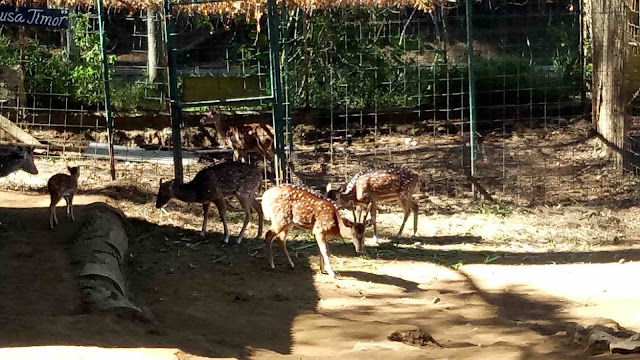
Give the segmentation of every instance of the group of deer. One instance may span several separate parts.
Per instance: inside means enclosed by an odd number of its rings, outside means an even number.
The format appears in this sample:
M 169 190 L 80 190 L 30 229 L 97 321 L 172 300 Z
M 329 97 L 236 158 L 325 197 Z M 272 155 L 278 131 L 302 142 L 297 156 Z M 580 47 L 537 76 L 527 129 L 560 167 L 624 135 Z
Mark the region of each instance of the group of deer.
M 66 213 L 67 217 L 71 216 L 72 221 L 75 221 L 73 210 L 73 200 L 78 188 L 79 167 L 68 167 L 70 175 L 64 174 L 54 174 L 48 181 L 47 186 L 51 201 L 49 215 L 49 221 L 51 229 L 58 225 L 58 221 L 55 209 L 60 200 L 64 198 L 66 202 Z M 0 148 L 0 178 L 17 171 L 22 170 L 30 174 L 37 175 L 39 172 L 35 164 L 33 156 L 33 148 L 20 146 L 7 146 Z
M 398 235 L 399 237 L 412 210 L 414 214 L 414 235 L 417 227 L 417 215 L 418 207 L 411 197 L 418 185 L 418 174 L 414 171 L 398 165 L 372 169 L 356 174 L 346 187 L 328 192 L 328 197 L 300 186 L 286 185 L 271 188 L 264 192 L 261 206 L 256 199 L 262 179 L 261 171 L 254 165 L 238 162 L 223 162 L 200 170 L 191 181 L 183 184 L 173 180 L 166 182 L 161 181 L 156 203 L 156 208 L 163 208 L 174 197 L 186 202 L 202 203 L 203 209 L 203 222 L 201 235 L 204 236 L 206 232 L 209 207 L 212 202 L 217 207 L 224 230 L 224 242 L 229 243 L 229 233 L 226 220 L 226 210 L 225 199 L 232 197 L 237 198 L 245 213 L 244 222 L 236 243 L 241 243 L 252 209 L 258 213 L 258 237 L 262 236 L 262 224 L 264 219 L 271 220 L 271 225 L 265 236 L 268 259 L 270 267 L 275 269 L 271 247 L 274 239 L 277 239 L 291 267 L 295 268 L 286 246 L 286 238 L 291 229 L 296 227 L 311 231 L 315 238 L 320 251 L 320 267 L 323 272 L 325 268 L 329 276 L 336 277 L 329 261 L 330 251 L 328 245 L 328 239 L 341 237 L 351 239 L 358 253 L 364 252 L 364 235 L 366 226 L 372 221 L 374 225 L 374 237 L 377 242 L 376 211 L 377 204 L 382 201 L 399 200 L 404 210 L 404 219 Z M 354 210 L 354 222 L 340 216 L 339 207 L 357 208 L 360 216 L 364 207 L 368 210 L 361 220 Z M 366 221 L 369 212 L 371 212 L 371 219 Z

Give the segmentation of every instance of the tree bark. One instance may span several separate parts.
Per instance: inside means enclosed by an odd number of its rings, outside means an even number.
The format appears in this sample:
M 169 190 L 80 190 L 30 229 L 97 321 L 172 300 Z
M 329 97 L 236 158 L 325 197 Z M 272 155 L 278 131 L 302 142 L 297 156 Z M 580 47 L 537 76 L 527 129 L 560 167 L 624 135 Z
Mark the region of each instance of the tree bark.
M 153 8 L 149 8 L 147 11 L 147 33 L 148 49 L 147 66 L 148 82 L 153 83 L 157 76 L 158 57 L 157 54 L 156 28 L 155 23 L 155 12 Z
M 628 127 L 625 114 L 627 95 L 624 73 L 625 69 L 626 52 L 627 10 L 624 0 L 591 0 L 593 51 L 593 90 L 592 94 L 593 124 L 601 139 L 607 147 L 607 153 L 619 169 L 623 169 L 624 159 L 624 139 Z

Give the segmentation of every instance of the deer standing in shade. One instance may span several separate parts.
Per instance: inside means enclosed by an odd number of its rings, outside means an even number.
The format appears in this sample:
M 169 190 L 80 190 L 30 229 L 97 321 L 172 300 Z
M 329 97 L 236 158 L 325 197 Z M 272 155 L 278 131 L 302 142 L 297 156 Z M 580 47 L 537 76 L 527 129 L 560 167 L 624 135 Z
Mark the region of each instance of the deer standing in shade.
M 59 224 L 56 212 L 56 206 L 63 197 L 66 202 L 66 218 L 71 217 L 72 221 L 75 221 L 73 209 L 73 199 L 78 189 L 79 167 L 68 167 L 69 175 L 60 173 L 52 176 L 48 181 L 48 190 L 51 198 L 50 209 L 49 223 L 52 230 L 54 229 L 54 222 L 56 226 Z
M 18 146 L 14 147 L 10 147 L 0 150 L 0 177 L 6 176 L 16 171 L 23 170 L 28 173 L 36 175 L 38 171 L 35 165 L 33 155 L 33 148 L 29 147 Z
M 238 245 L 242 241 L 244 232 L 250 219 L 251 209 L 257 211 L 259 219 L 258 238 L 262 235 L 263 214 L 259 203 L 255 198 L 258 193 L 262 179 L 261 171 L 256 166 L 238 162 L 224 162 L 211 166 L 201 169 L 190 182 L 183 184 L 177 183 L 173 180 L 166 182 L 161 181 L 156 203 L 156 208 L 163 208 L 174 197 L 185 202 L 192 202 L 201 203 L 203 208 L 203 222 L 201 236 L 205 236 L 207 227 L 208 214 L 211 202 L 217 207 L 224 229 L 224 244 L 229 242 L 229 233 L 226 218 L 226 209 L 225 198 L 235 196 L 244 210 L 245 216 L 244 222 L 237 241 Z

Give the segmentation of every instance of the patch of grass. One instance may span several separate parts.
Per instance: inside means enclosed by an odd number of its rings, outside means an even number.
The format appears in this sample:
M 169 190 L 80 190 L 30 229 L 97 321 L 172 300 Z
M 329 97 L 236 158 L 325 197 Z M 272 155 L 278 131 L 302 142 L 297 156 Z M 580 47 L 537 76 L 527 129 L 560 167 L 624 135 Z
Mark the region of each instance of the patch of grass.
M 507 205 L 499 203 L 495 204 L 490 204 L 484 203 L 480 205 L 474 205 L 469 208 L 470 212 L 476 214 L 492 215 L 503 218 L 507 217 L 513 213 L 513 208 Z

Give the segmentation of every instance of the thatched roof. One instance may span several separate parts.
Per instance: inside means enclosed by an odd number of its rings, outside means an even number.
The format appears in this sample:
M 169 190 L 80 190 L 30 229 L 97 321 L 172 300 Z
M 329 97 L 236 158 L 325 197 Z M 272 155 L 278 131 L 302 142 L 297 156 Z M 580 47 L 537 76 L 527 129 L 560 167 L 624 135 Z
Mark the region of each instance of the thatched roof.
M 414 6 L 423 11 L 430 11 L 437 0 L 286 0 L 289 8 L 301 7 L 308 9 L 320 9 L 359 6 L 392 6 L 397 7 Z M 205 14 L 220 14 L 231 17 L 239 16 L 254 17 L 260 17 L 265 11 L 267 0 L 249 0 L 245 1 L 238 1 L 220 2 L 197 5 L 180 6 L 183 10 Z M 54 7 L 71 6 L 92 6 L 96 4 L 96 0 L 0 0 L 0 4 L 5 4 L 21 6 L 36 6 L 47 7 L 47 4 Z M 136 10 L 162 6 L 162 0 L 103 0 L 106 7 Z

